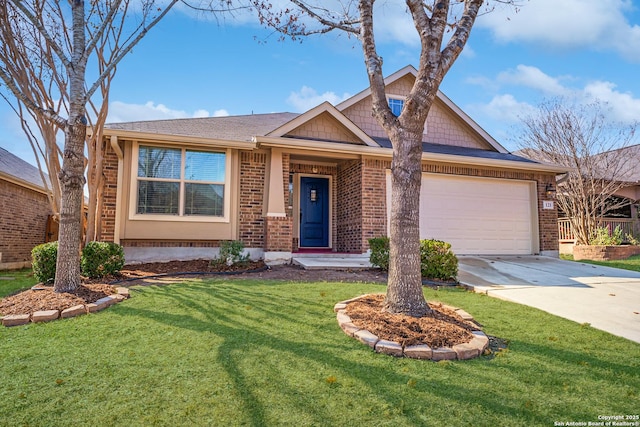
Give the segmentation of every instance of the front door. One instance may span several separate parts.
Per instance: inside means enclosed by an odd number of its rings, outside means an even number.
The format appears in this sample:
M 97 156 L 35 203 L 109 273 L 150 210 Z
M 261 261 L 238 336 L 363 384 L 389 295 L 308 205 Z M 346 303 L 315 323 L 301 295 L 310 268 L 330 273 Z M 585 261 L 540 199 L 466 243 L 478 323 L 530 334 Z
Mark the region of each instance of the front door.
M 300 191 L 300 247 L 329 247 L 329 181 L 327 178 L 313 177 L 302 177 Z

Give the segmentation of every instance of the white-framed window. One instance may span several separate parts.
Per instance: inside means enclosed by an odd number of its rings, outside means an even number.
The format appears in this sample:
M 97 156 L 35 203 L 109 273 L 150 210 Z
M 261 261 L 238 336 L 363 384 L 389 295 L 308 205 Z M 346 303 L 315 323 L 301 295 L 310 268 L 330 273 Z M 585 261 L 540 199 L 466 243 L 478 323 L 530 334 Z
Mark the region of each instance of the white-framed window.
M 388 104 L 391 110 L 392 114 L 393 114 L 397 117 L 400 115 L 404 105 L 404 99 L 400 98 L 389 97 L 388 100 Z
M 187 148 L 154 146 L 140 143 L 134 145 L 132 172 L 134 178 L 132 188 L 132 211 L 134 219 L 158 219 L 211 220 L 215 221 L 228 220 L 230 152 L 226 151 L 209 151 Z

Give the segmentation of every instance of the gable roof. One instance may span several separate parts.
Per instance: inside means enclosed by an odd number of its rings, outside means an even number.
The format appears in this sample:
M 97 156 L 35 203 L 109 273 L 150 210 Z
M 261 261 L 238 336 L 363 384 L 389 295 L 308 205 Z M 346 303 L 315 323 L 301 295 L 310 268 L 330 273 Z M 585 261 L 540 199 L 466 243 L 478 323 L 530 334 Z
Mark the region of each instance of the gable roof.
M 508 153 L 508 150 L 500 144 L 489 134 L 482 128 L 469 116 L 438 89 L 436 97 L 443 105 L 462 120 L 475 132 L 489 144 L 493 148 L 500 153 Z M 417 77 L 417 71 L 413 66 L 409 65 L 384 78 L 385 87 L 392 83 L 408 75 Z M 339 111 L 343 111 L 371 95 L 370 87 L 337 105 L 336 107 Z
M 325 113 L 330 115 L 365 144 L 369 146 L 379 146 L 373 139 L 346 117 L 332 105 L 326 101 L 325 102 L 300 115 L 276 129 L 270 132 L 266 135 L 254 135 L 257 136 L 283 136 L 315 118 Z
M 11 153 L 0 146 L 0 178 L 1 178 L 19 185 L 43 192 L 45 191 L 39 169 Z M 48 178 L 46 174 L 44 178 Z

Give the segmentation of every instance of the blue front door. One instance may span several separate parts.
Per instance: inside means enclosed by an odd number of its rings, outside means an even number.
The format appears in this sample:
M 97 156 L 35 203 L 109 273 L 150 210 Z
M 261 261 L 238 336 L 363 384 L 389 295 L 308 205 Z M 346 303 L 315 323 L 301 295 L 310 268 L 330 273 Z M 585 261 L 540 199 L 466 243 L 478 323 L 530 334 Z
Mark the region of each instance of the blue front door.
M 302 177 L 300 191 L 300 247 L 329 247 L 329 187 L 327 178 L 309 177 Z

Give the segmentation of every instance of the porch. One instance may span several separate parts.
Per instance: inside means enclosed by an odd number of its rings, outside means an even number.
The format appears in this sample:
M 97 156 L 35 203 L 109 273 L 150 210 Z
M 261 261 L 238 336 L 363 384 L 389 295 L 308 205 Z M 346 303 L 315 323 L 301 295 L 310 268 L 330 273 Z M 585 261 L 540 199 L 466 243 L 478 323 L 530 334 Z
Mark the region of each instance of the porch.
M 599 226 L 608 228 L 610 230 L 615 230 L 617 226 L 621 228 L 623 236 L 630 234 L 637 237 L 640 233 L 640 220 L 632 218 L 598 218 Z M 576 241 L 569 218 L 558 218 L 559 248 L 561 254 L 573 254 L 573 247 Z

